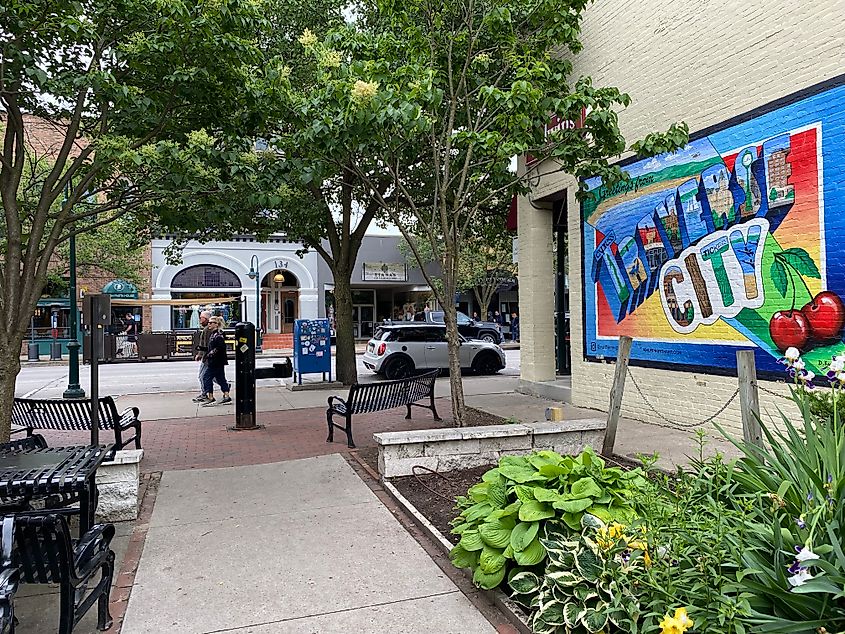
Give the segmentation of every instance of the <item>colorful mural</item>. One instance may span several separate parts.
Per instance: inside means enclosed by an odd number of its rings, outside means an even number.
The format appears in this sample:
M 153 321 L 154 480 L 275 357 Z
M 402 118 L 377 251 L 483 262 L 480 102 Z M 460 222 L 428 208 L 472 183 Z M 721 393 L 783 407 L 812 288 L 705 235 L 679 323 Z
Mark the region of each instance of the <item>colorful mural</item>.
M 619 335 L 630 335 L 634 340 L 631 358 L 689 368 L 735 369 L 735 350 L 754 347 L 759 370 L 778 371 L 777 360 L 788 346 L 800 348 L 809 369 L 822 374 L 833 355 L 844 353 L 845 289 L 845 85 L 805 92 L 803 96 L 696 137 L 682 151 L 624 165 L 631 179 L 608 188 L 597 178 L 585 181 L 590 195 L 583 203 L 585 353 L 588 358 L 615 357 Z

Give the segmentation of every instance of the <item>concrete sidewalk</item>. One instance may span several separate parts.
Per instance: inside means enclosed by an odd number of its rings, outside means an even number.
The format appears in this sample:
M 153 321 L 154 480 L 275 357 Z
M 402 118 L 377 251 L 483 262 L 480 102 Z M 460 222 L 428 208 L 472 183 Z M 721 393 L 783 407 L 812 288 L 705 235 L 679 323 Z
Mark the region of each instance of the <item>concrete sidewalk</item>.
M 430 632 L 463 634 L 494 633 L 496 629 L 484 618 L 338 454 L 281 463 L 221 469 L 169 472 L 164 473 L 122 629 L 122 634 L 203 634 L 226 631 L 247 634 Z

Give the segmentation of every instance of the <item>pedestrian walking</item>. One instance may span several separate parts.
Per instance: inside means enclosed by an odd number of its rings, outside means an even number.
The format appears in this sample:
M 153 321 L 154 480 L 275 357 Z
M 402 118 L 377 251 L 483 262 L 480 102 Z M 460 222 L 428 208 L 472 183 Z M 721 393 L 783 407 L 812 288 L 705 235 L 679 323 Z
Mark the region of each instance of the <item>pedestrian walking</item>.
M 197 403 L 203 403 L 207 400 L 205 375 L 207 368 L 205 361 L 205 357 L 208 350 L 208 344 L 209 330 L 208 326 L 211 315 L 210 311 L 205 310 L 200 313 L 199 320 L 199 325 L 202 329 L 199 336 L 197 346 L 195 352 L 195 360 L 199 362 L 198 379 L 200 390 L 200 394 L 191 400 Z
M 232 402 L 230 395 L 230 386 L 225 375 L 225 367 L 228 363 L 225 339 L 223 332 L 223 320 L 219 317 L 210 317 L 208 325 L 209 330 L 208 343 L 208 349 L 205 357 L 207 369 L 204 376 L 206 400 L 202 404 L 203 408 L 217 405 L 213 391 L 214 381 L 218 384 L 224 394 L 219 404 L 224 405 Z
M 511 314 L 511 335 L 512 341 L 517 343 L 520 341 L 519 320 L 518 313 L 514 310 Z
M 137 352 L 137 324 L 132 313 L 126 313 L 125 319 L 123 323 L 124 328 L 122 332 L 125 338 L 125 346 L 122 357 L 135 356 Z

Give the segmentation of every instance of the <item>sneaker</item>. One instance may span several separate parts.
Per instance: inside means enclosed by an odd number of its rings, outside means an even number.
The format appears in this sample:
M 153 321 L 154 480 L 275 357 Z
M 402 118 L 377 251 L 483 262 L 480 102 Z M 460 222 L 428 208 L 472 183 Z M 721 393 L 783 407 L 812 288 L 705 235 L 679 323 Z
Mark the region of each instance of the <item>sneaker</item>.
M 200 406 L 205 407 L 215 406 L 217 404 L 216 400 L 213 398 L 209 399 L 208 399 Z
M 208 400 L 206 395 L 198 395 L 192 399 L 192 402 L 197 403 L 202 403 L 207 401 Z
M 232 402 L 232 398 L 229 396 L 225 396 L 221 399 L 220 404 L 222 405 L 227 404 Z

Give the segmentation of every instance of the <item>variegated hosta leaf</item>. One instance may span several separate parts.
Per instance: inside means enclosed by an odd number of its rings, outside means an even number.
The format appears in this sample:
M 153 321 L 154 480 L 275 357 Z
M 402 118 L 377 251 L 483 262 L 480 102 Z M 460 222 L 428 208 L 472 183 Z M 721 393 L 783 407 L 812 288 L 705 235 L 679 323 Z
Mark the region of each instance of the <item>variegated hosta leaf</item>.
M 600 632 L 607 625 L 608 617 L 606 610 L 599 609 L 587 608 L 582 616 L 580 620 L 589 633 L 593 633 Z
M 488 545 L 498 549 L 503 549 L 510 544 L 511 534 L 511 528 L 504 522 L 500 520 L 490 522 L 486 522 L 480 525 L 478 529 L 479 534 L 482 540 Z
M 592 583 L 597 581 L 603 570 L 603 564 L 597 553 L 588 548 L 584 548 L 577 553 L 575 559 L 576 568 L 587 581 Z
M 474 568 L 478 563 L 479 553 L 476 551 L 469 551 L 457 544 L 450 552 L 449 557 L 453 565 L 458 568 Z
M 578 586 L 573 589 L 573 594 L 580 602 L 585 603 L 589 600 L 593 599 L 598 597 L 598 593 L 591 587 L 585 585 L 581 585 L 583 586 Z
M 546 624 L 558 626 L 564 625 L 564 616 L 563 612 L 564 604 L 558 601 L 550 601 L 547 603 L 543 604 L 539 616 Z
M 520 594 L 532 594 L 538 591 L 543 583 L 541 579 L 537 574 L 527 571 L 523 571 L 515 575 L 510 581 L 510 586 L 515 593 Z
M 503 566 L 497 571 L 493 573 L 485 573 L 480 566 L 475 569 L 473 576 L 473 582 L 480 588 L 489 590 L 498 586 L 504 578 L 505 572 L 505 567 Z
M 519 522 L 514 528 L 510 536 L 510 541 L 511 545 L 515 551 L 524 550 L 536 537 L 540 526 L 539 522 Z
M 485 547 L 477 529 L 468 529 L 463 532 L 459 545 L 467 551 L 478 551 Z
M 523 550 L 514 552 L 514 559 L 519 565 L 526 566 L 532 566 L 540 563 L 545 558 L 546 552 L 544 547 L 540 544 L 539 539 L 535 539 Z
M 559 571 L 546 574 L 546 578 L 553 583 L 563 587 L 572 587 L 577 585 L 581 582 L 581 578 L 572 572 L 570 571 Z
M 564 623 L 569 628 L 574 628 L 578 625 L 581 616 L 585 611 L 584 606 L 574 601 L 570 601 L 564 605 L 563 610 Z
M 581 524 L 583 528 L 593 528 L 597 529 L 600 528 L 605 527 L 605 523 L 599 518 L 592 514 L 584 514 L 581 519 Z
M 549 560 L 549 566 L 559 569 L 563 569 L 568 570 L 574 568 L 574 555 L 572 552 L 554 548 L 549 548 L 550 543 L 551 544 L 557 545 L 557 542 L 551 542 L 548 540 L 541 539 L 540 542 L 546 549 Z
M 506 561 L 505 557 L 503 555 L 503 549 L 492 548 L 485 545 L 481 552 L 479 559 L 479 566 L 482 571 L 487 574 L 493 574 L 504 568 Z

